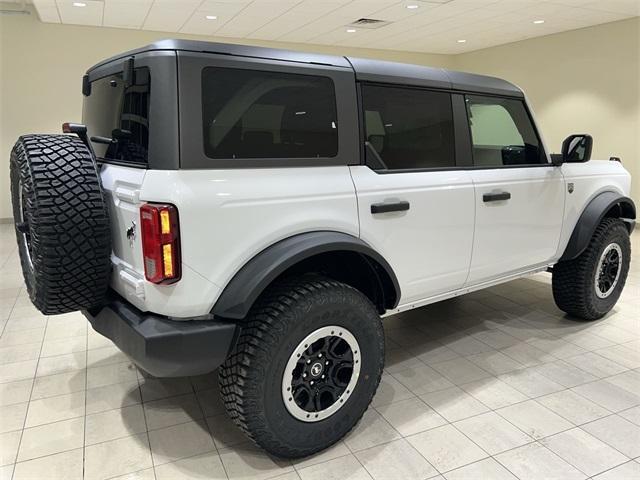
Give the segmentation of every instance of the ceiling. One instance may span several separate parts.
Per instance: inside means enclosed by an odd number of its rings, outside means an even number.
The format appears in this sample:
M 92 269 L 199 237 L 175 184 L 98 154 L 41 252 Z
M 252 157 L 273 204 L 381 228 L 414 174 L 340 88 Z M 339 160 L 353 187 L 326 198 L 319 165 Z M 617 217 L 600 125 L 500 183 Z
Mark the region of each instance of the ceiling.
M 32 0 L 41 20 L 47 22 L 149 30 L 176 33 L 263 40 L 448 54 L 456 54 L 511 42 L 623 19 L 640 15 L 640 0 L 338 0 Z M 370 18 L 390 22 L 376 29 L 349 25 L 360 18 Z

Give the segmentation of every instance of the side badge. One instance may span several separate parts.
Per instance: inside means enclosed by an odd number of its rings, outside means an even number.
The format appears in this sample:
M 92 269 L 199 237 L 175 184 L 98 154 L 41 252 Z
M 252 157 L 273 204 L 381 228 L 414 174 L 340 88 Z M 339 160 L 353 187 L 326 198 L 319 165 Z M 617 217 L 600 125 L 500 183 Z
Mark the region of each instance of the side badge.
M 575 183 L 571 182 L 567 184 L 568 192 L 569 194 L 573 193 L 574 189 L 574 184 Z
M 130 246 L 133 246 L 133 243 L 136 237 L 136 223 L 132 220 L 132 224 L 126 231 L 126 236 L 129 241 Z

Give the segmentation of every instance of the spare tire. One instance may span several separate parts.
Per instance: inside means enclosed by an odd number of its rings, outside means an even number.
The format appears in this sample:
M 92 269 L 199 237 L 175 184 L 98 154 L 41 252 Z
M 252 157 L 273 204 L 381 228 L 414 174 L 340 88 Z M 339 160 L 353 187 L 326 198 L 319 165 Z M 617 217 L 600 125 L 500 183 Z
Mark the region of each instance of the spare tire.
M 96 163 L 88 147 L 76 135 L 26 135 L 20 137 L 12 149 L 10 163 L 11 194 L 19 254 L 25 282 L 31 301 L 44 315 L 60 314 L 99 306 L 104 303 L 109 283 L 111 243 L 108 209 L 102 189 Z

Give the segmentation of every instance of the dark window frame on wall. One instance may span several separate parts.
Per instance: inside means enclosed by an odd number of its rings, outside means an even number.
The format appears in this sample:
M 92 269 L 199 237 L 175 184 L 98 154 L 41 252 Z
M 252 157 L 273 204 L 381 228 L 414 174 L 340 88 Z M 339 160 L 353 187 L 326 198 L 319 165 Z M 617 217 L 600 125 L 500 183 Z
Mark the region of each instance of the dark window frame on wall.
M 365 157 L 365 163 L 378 173 L 394 173 L 439 170 L 451 170 L 461 167 L 456 162 L 456 140 L 458 127 L 455 120 L 452 92 L 393 84 L 363 83 L 359 86 L 360 93 L 362 132 Z M 416 120 L 411 126 L 406 120 Z M 407 111 L 413 113 L 412 117 L 406 116 Z M 440 123 L 431 121 L 440 118 Z M 379 130 L 381 135 L 374 135 Z M 434 112 L 434 107 L 439 110 Z

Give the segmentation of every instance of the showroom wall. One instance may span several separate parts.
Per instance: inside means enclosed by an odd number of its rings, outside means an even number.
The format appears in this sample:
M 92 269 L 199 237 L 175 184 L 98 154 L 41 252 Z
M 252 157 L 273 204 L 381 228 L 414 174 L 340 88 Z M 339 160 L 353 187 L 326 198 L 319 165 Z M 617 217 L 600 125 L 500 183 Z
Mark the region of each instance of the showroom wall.
M 455 56 L 265 42 L 251 42 L 226 38 L 218 40 L 321 52 L 352 55 L 454 68 L 505 77 L 523 87 L 529 96 L 547 142 L 553 151 L 557 151 L 563 138 L 569 133 L 582 131 L 594 134 L 594 157 L 607 158 L 611 155 L 621 156 L 626 167 L 635 172 L 634 187 L 636 201 L 640 203 L 640 78 L 640 19 L 628 20 L 520 42 Z M 113 54 L 170 36 L 195 39 L 217 40 L 212 38 L 133 30 L 87 27 L 41 23 L 34 12 L 28 16 L 0 16 L 0 169 L 0 220 L 11 217 L 9 194 L 8 167 L 9 151 L 19 134 L 34 132 L 59 132 L 61 122 L 80 120 L 82 97 L 80 91 L 81 77 L 87 67 Z
M 64 121 L 80 121 L 82 100 L 81 79 L 87 68 L 101 60 L 123 51 L 145 45 L 159 39 L 175 37 L 200 40 L 232 42 L 327 53 L 345 54 L 436 66 L 448 66 L 451 61 L 450 56 L 389 51 L 304 45 L 287 43 L 239 40 L 124 29 L 101 28 L 43 23 L 39 21 L 37 14 L 34 10 L 31 15 L 0 15 L 0 153 L 0 219 L 6 219 L 12 216 L 10 203 L 8 158 L 10 150 L 18 136 L 25 133 L 58 133 Z
M 618 156 L 633 176 L 633 198 L 640 205 L 640 17 L 577 30 L 541 37 L 459 55 L 453 57 L 453 68 L 473 72 L 498 76 L 513 82 L 525 90 L 548 146 L 552 152 L 559 152 L 562 140 L 572 133 L 590 133 L 595 140 L 592 158 L 607 159 L 611 156 Z

